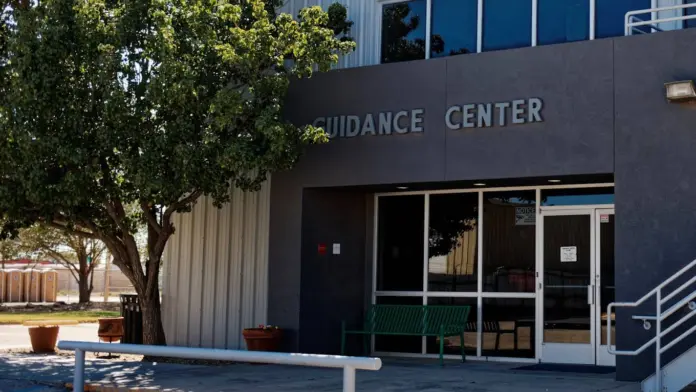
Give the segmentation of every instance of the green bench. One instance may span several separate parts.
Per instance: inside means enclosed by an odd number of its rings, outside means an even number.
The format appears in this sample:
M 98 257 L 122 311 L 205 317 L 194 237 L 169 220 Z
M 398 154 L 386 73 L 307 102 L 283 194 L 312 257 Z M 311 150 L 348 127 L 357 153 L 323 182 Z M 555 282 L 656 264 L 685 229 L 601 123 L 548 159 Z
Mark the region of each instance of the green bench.
M 359 330 L 347 330 L 345 321 L 342 322 L 341 355 L 345 355 L 346 335 L 350 334 L 371 335 L 416 336 L 431 336 L 440 338 L 440 364 L 443 365 L 444 341 L 446 337 L 459 336 L 461 349 L 462 361 L 465 361 L 464 346 L 464 333 L 466 329 L 470 308 L 469 306 L 417 305 L 371 305 L 367 312 L 363 328 Z

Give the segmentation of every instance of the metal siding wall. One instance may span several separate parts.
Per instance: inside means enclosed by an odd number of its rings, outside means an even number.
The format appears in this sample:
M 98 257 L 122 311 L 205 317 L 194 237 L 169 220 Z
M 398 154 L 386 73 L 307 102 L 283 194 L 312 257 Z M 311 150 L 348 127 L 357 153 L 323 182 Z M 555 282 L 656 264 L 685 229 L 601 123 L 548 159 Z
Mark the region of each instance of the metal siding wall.
M 245 207 L 243 202 L 244 198 L 244 193 L 237 189 L 234 189 L 232 199 L 232 210 L 230 240 L 231 247 L 230 264 L 230 276 L 228 282 L 229 286 L 228 309 L 228 322 L 226 342 L 228 347 L 237 347 L 241 345 L 240 340 L 240 336 L 236 332 L 241 329 L 241 305 L 242 289 L 241 285 L 243 245 L 242 241 L 243 235 L 243 223 Z
M 180 231 L 180 235 L 177 239 L 181 239 L 179 261 L 179 275 L 175 277 L 178 283 L 177 287 L 169 287 L 172 291 L 172 305 L 176 307 L 171 309 L 175 314 L 175 324 L 177 325 L 173 343 L 181 344 L 188 341 L 190 290 L 192 255 L 192 246 L 195 241 L 193 237 L 194 227 L 194 223 L 193 214 L 185 214 L 181 216 Z M 176 240 L 172 237 L 170 244 Z
M 191 268 L 190 275 L 190 297 L 188 313 L 189 314 L 188 321 L 189 328 L 188 333 L 188 345 L 195 347 L 200 347 L 201 339 L 201 313 L 203 290 L 200 289 L 203 287 L 202 281 L 205 265 L 205 238 L 208 236 L 206 222 L 206 210 L 207 199 L 201 199 L 195 206 L 192 211 L 193 223 L 194 230 L 192 234 L 192 258 L 189 264 Z
M 257 254 L 255 291 L 254 316 L 254 325 L 265 324 L 267 315 L 268 283 L 268 260 L 270 205 L 270 187 L 267 182 L 262 189 L 257 210 L 258 223 L 259 227 L 265 227 L 265 230 L 257 230 L 256 243 Z
M 202 197 L 190 213 L 174 215 L 174 223 L 177 231 L 168 244 L 164 269 L 163 310 L 168 344 L 197 347 L 209 347 L 234 349 L 243 348 L 242 329 L 266 323 L 268 279 L 268 232 L 270 200 L 270 183 L 266 182 L 259 192 L 249 193 L 236 189 L 232 190 L 231 201 L 220 209 L 214 207 L 210 199 Z
M 203 294 L 201 310 L 201 346 L 208 348 L 214 347 L 215 324 L 216 320 L 216 293 L 215 278 L 218 266 L 226 263 L 218 263 L 218 237 L 217 232 L 209 233 L 205 238 L 205 255 L 203 269 Z M 206 227 L 214 227 L 219 229 L 219 218 L 223 211 L 216 211 L 216 209 L 209 200 L 206 206 L 207 210 L 207 218 Z
M 287 0 L 283 7 L 280 8 L 280 12 L 284 12 L 296 17 L 301 9 L 305 7 L 319 5 L 326 11 L 329 6 L 335 2 L 341 3 L 347 8 L 348 14 L 348 19 L 354 22 L 351 32 L 351 35 L 357 44 L 356 51 L 346 56 L 341 57 L 336 68 L 349 68 L 377 64 L 377 45 L 378 37 L 376 29 L 379 25 L 378 14 L 379 4 L 377 0 Z

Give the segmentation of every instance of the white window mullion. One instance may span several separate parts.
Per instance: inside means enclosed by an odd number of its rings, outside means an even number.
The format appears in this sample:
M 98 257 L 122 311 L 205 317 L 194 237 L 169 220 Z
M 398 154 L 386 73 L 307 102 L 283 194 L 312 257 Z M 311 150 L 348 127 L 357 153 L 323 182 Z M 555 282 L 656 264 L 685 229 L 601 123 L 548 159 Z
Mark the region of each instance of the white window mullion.
M 482 52 L 483 34 L 483 0 L 478 0 L 477 25 L 477 51 L 478 53 Z
M 430 58 L 431 46 L 431 35 L 432 27 L 431 29 L 432 13 L 432 0 L 427 0 L 426 5 L 426 35 L 425 40 L 426 38 L 425 47 L 425 58 L 428 59 Z
M 423 244 L 424 248 L 423 253 L 423 291 L 425 295 L 422 298 L 422 305 L 428 305 L 428 298 L 427 294 L 428 288 L 428 279 L 429 239 L 429 226 L 430 194 L 425 194 L 424 201 L 424 223 Z M 421 353 L 426 355 L 426 337 L 424 335 L 421 341 Z M 428 0 L 428 4 L 430 4 L 430 0 Z M 430 45 L 426 45 L 427 48 Z
M 543 281 L 544 277 L 543 270 L 543 217 L 541 214 L 541 190 L 536 188 L 535 195 L 535 224 L 535 261 L 536 268 L 535 293 L 537 296 L 535 310 L 535 331 L 534 336 L 536 341 L 530 342 L 535 348 L 535 359 L 539 360 L 542 356 L 543 328 L 543 310 L 544 302 Z
M 596 33 L 595 34 L 596 28 L 596 0 L 588 0 L 590 1 L 589 22 L 589 39 L 594 41 L 595 37 Z
M 532 22 L 531 43 L 533 47 L 538 45 L 537 44 L 538 24 L 538 0 L 532 0 Z
M 424 199 L 424 221 L 423 244 L 423 287 L 422 291 L 424 292 L 428 291 L 428 269 L 429 247 L 429 226 L 430 194 L 425 194 Z
M 476 355 L 480 357 L 482 354 L 483 335 L 482 304 L 483 280 L 483 218 L 484 214 L 483 212 L 484 196 L 482 190 L 478 195 L 477 240 L 477 278 L 478 282 L 477 289 L 478 293 L 477 304 L 477 327 L 476 331 L 477 347 L 477 353 Z

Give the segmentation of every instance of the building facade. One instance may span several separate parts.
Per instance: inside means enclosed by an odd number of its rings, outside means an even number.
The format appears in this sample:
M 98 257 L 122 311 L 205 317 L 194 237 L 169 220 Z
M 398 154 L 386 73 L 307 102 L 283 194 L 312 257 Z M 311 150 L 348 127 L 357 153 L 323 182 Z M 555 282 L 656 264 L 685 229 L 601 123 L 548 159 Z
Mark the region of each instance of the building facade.
M 232 203 L 221 210 L 200 202 L 191 214 L 177 217 L 178 231 L 169 248 L 163 297 L 169 343 L 208 347 L 242 348 L 241 328 L 267 322 L 284 327 L 286 350 L 317 353 L 338 353 L 341 321 L 358 326 L 372 303 L 468 305 L 473 309 L 465 340 L 447 340 L 447 350 L 455 355 L 462 343 L 471 359 L 616 366 L 618 379 L 640 380 L 654 371 L 654 348 L 638 356 L 616 357 L 608 353 L 607 328 L 618 350 L 635 350 L 655 335 L 655 329 L 645 330 L 640 316 L 655 315 L 655 304 L 607 315 L 609 302 L 637 300 L 696 257 L 696 110 L 690 105 L 667 102 L 664 83 L 696 78 L 696 20 L 682 19 L 696 8 L 641 13 L 641 20 L 668 19 L 653 26 L 639 26 L 626 38 L 626 12 L 682 4 L 681 0 L 427 0 L 398 1 L 343 0 L 355 25 L 352 31 L 358 50 L 341 60 L 339 69 L 292 83 L 286 106 L 289 121 L 325 127 L 331 142 L 310 148 L 294 170 L 276 174 L 259 194 L 234 193 Z M 434 338 L 377 338 L 372 341 L 372 351 L 379 355 L 429 356 L 435 353 L 439 344 Z M 662 356 L 665 363 L 693 345 L 687 338 Z M 293 14 L 316 1 L 289 1 L 283 10 Z M 363 347 L 357 339 L 348 346 Z

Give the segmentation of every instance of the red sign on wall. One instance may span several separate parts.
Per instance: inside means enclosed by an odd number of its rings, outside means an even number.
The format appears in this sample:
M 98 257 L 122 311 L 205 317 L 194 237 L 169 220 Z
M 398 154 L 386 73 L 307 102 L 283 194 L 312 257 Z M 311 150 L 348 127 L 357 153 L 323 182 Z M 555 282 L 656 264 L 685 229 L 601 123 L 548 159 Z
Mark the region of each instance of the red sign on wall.
M 318 254 L 321 256 L 326 255 L 327 251 L 327 247 L 326 244 L 319 244 L 318 247 Z

